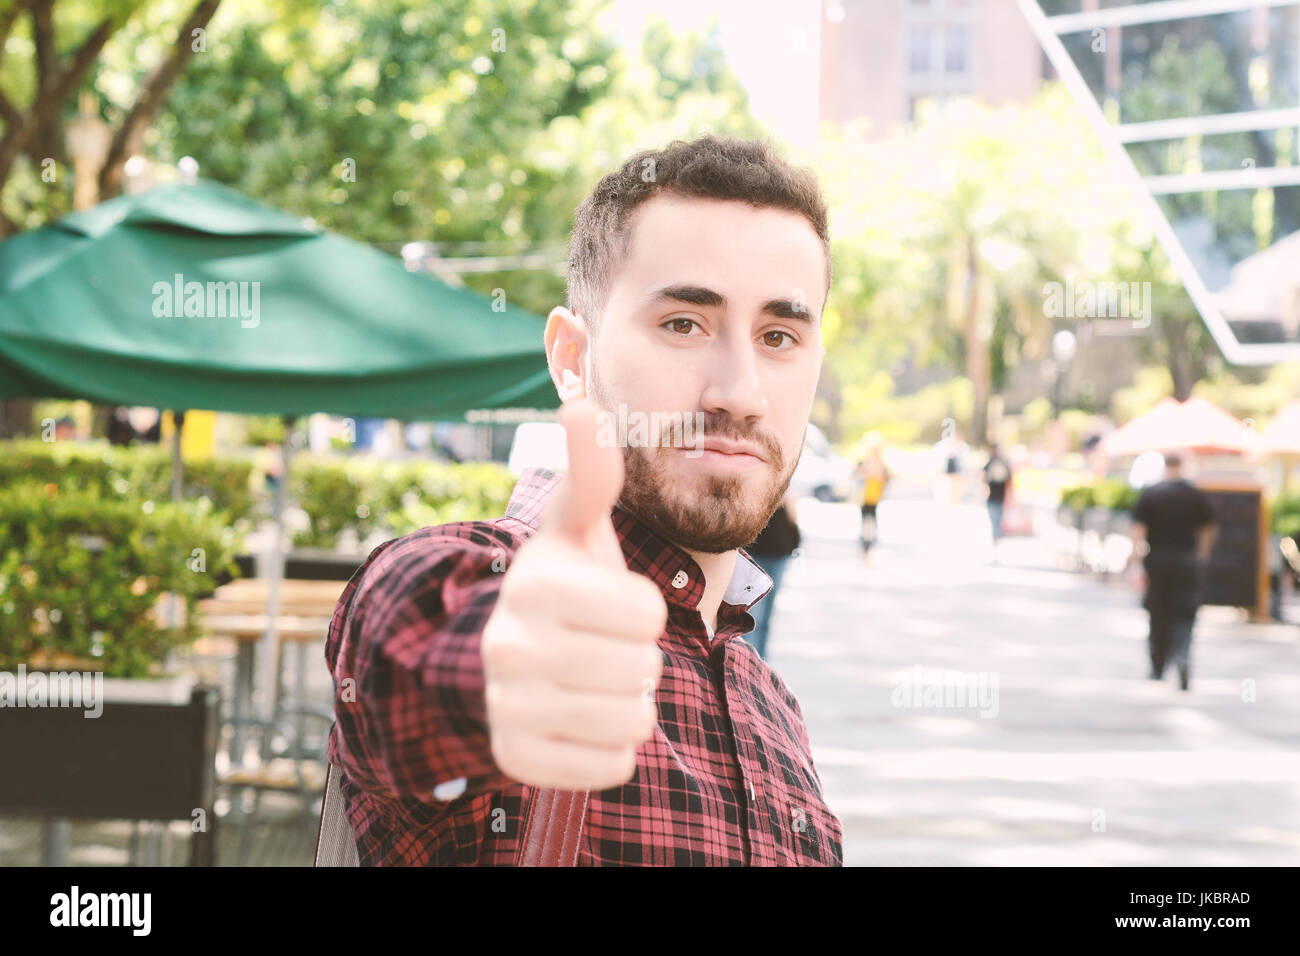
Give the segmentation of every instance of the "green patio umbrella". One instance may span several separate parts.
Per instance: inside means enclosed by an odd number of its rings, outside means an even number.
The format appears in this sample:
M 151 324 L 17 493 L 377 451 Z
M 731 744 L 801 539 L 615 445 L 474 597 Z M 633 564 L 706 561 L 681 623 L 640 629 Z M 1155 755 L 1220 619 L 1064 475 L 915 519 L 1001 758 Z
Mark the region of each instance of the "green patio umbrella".
M 399 261 L 209 181 L 165 185 L 136 196 L 123 196 L 0 243 L 0 397 L 73 397 L 99 403 L 298 416 L 312 413 L 431 420 L 459 420 L 472 410 L 508 408 L 554 409 L 559 402 L 544 361 L 543 319 L 508 304 L 407 271 Z M 257 652 L 265 666 L 273 657 L 283 559 L 280 532 L 275 533 L 269 557 L 268 630 Z M 290 445 L 285 441 L 285 471 L 274 502 L 275 525 L 282 531 Z
M 399 260 L 261 204 L 213 181 L 161 186 L 139 195 L 121 197 L 0 243 L 0 397 L 78 397 L 98 403 L 300 415 L 312 413 L 433 420 L 460 420 L 470 409 L 556 407 L 558 401 L 546 367 L 541 317 L 467 289 L 454 289 L 426 275 L 408 272 Z

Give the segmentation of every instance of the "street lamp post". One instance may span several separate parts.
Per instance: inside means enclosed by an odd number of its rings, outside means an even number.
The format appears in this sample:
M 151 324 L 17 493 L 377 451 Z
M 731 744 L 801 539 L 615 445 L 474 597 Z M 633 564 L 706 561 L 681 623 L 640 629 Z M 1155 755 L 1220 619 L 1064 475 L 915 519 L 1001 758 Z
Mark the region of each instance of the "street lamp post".
M 111 128 L 99 117 L 96 97 L 90 91 L 83 91 L 79 101 L 79 115 L 68 123 L 66 129 L 66 143 L 73 162 L 74 172 L 74 186 L 73 205 L 76 210 L 88 209 L 98 203 L 98 177 L 108 153 L 111 136 Z
M 1070 364 L 1076 352 L 1077 342 L 1074 333 L 1069 330 L 1064 329 L 1057 332 L 1052 339 L 1052 350 L 1056 371 L 1056 377 L 1053 401 L 1055 416 L 1059 417 L 1064 401 L 1063 388 Z

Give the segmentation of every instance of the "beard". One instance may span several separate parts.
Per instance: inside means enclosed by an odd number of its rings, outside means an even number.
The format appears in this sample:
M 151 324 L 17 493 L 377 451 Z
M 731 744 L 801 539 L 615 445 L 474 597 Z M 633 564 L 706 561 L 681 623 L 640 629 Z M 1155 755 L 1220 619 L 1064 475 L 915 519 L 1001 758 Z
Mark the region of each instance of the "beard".
M 648 447 L 628 446 L 622 448 L 626 475 L 618 503 L 668 541 L 687 551 L 717 554 L 748 546 L 758 537 L 786 494 L 795 467 L 786 467 L 780 445 L 772 435 L 752 425 L 736 421 L 724 413 L 702 412 L 703 432 L 694 436 L 697 443 L 709 436 L 754 442 L 766 453 L 766 484 L 758 492 L 752 491 L 755 481 L 762 481 L 762 474 L 748 479 L 698 473 L 684 480 L 680 473 L 685 449 L 658 446 L 653 437 Z M 618 405 L 609 401 L 593 374 L 589 395 L 607 412 Z
M 747 482 L 735 477 L 704 475 L 684 482 L 674 476 L 670 456 L 682 457 L 682 452 L 676 449 L 624 447 L 625 479 L 619 503 L 669 541 L 686 550 L 707 553 L 722 553 L 749 545 L 758 537 L 785 496 L 793 471 L 782 473 L 779 456 L 769 475 L 766 489 L 758 494 L 745 492 Z M 710 430 L 705 435 L 743 437 L 734 430 Z

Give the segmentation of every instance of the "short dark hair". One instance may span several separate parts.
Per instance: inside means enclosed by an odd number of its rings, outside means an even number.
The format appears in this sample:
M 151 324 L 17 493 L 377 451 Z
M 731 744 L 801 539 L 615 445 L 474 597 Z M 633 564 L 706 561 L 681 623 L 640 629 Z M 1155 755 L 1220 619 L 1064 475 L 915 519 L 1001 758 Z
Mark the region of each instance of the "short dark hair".
M 1180 468 L 1182 465 L 1182 458 L 1179 454 L 1170 452 L 1163 455 L 1165 468 Z
M 710 134 L 691 141 L 676 140 L 660 150 L 642 150 L 624 162 L 620 168 L 604 176 L 577 209 L 570 239 L 567 280 L 567 307 L 582 316 L 591 330 L 606 304 L 613 274 L 629 249 L 630 233 L 627 223 L 636 207 L 661 191 L 686 197 L 745 202 L 757 208 L 768 207 L 792 211 L 805 216 L 822 242 L 826 257 L 826 292 L 832 280 L 828 209 L 816 175 L 810 168 L 791 166 L 768 141 L 716 137 Z

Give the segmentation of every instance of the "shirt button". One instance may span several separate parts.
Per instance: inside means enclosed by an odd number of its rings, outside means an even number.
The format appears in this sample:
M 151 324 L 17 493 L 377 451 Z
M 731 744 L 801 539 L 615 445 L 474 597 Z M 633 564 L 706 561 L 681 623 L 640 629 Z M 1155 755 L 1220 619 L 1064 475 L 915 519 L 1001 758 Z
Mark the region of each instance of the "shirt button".
M 749 788 L 751 796 L 751 800 L 756 801 L 756 791 L 752 781 L 749 784 Z
M 679 589 L 685 587 L 689 580 L 687 573 L 683 570 L 679 570 L 671 581 L 673 587 Z
M 433 791 L 433 796 L 437 799 L 443 801 L 450 801 L 462 795 L 467 790 L 467 778 L 459 778 L 451 781 L 444 782 L 436 786 Z

